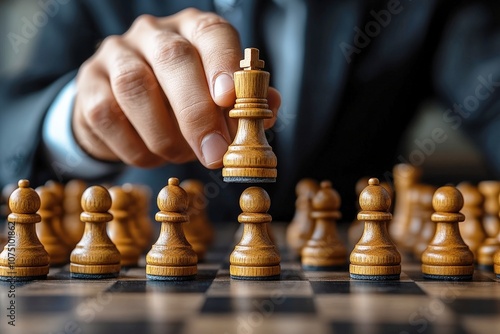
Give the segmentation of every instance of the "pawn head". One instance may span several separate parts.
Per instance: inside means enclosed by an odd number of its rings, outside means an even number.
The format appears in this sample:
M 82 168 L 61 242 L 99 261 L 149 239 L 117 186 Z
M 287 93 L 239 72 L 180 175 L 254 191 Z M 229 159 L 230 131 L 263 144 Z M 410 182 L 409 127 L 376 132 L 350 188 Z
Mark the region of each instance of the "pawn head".
M 103 213 L 108 211 L 111 207 L 112 202 L 111 197 L 107 189 L 102 186 L 96 185 L 97 186 L 92 186 L 86 189 L 82 195 L 81 204 L 83 211 L 88 212 L 98 212 Z
M 368 182 L 368 186 L 362 191 L 359 197 L 359 202 L 361 210 L 366 211 L 371 211 L 388 212 L 391 205 L 391 199 L 389 194 L 385 188 L 381 186 L 377 178 L 370 178 Z
M 41 186 L 36 188 L 36 192 L 37 192 L 40 198 L 41 202 L 40 209 L 38 209 L 42 211 L 45 210 L 51 211 L 49 210 L 54 210 L 54 208 L 58 205 L 56 195 L 53 193 L 54 192 L 45 186 Z
M 39 210 L 41 202 L 38 194 L 34 189 L 30 188 L 30 184 L 28 180 L 23 179 L 18 182 L 18 188 L 12 192 L 9 198 L 9 206 L 10 210 L 14 213 L 25 214 L 35 214 Z
M 127 211 L 132 204 L 131 197 L 129 193 L 122 189 L 122 187 L 118 186 L 114 186 L 109 189 L 109 192 L 112 200 L 112 204 L 111 208 L 114 210 L 123 210 Z
M 464 203 L 464 199 L 461 192 L 453 186 L 444 186 L 437 189 L 433 196 L 432 203 L 435 212 L 439 212 L 458 213 L 462 208 Z
M 341 203 L 341 199 L 339 194 L 332 186 L 332 182 L 325 180 L 320 183 L 320 188 L 315 195 L 312 200 L 312 209 L 320 211 L 337 211 L 340 207 Z
M 270 209 L 271 201 L 269 196 L 267 192 L 263 188 L 257 187 L 249 187 L 243 191 L 240 197 L 240 206 L 242 211 L 248 213 L 266 213 Z
M 157 204 L 159 209 L 164 212 L 177 212 L 181 213 L 185 212 L 188 208 L 188 202 L 189 204 L 188 196 L 186 192 L 183 188 L 179 186 L 179 179 L 171 177 L 168 181 L 168 185 L 161 189 L 158 195 L 157 200 Z

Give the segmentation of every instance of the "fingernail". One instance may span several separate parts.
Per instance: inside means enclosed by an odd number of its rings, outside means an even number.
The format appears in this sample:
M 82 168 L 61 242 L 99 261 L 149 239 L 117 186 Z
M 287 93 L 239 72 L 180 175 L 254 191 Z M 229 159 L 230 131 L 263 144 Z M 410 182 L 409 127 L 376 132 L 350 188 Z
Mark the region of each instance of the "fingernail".
M 221 96 L 234 89 L 234 82 L 232 76 L 226 73 L 222 73 L 216 78 L 213 91 L 214 93 L 214 98 L 220 97 Z
M 215 165 L 221 162 L 223 157 L 226 152 L 228 148 L 228 144 L 224 138 L 220 134 L 216 133 L 211 133 L 203 138 L 201 145 L 202 152 L 205 163 L 208 167 Z

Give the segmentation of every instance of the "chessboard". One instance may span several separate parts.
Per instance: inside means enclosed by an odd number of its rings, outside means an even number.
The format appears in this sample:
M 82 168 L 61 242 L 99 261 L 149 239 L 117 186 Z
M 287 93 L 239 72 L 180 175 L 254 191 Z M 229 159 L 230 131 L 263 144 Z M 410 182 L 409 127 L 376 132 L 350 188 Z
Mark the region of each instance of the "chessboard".
M 70 278 L 69 267 L 51 268 L 47 279 L 11 284 L 7 282 L 0 283 L 0 333 L 60 334 L 65 333 L 143 333 L 316 333 L 420 333 L 498 333 L 500 326 L 500 285 L 493 272 L 476 270 L 471 281 L 444 282 L 423 279 L 419 263 L 403 256 L 401 279 L 394 281 L 367 281 L 350 279 L 347 268 L 336 271 L 304 271 L 299 261 L 290 255 L 286 247 L 285 236 L 286 224 L 272 223 L 272 230 L 281 255 L 281 275 L 279 280 L 267 281 L 251 281 L 231 279 L 229 273 L 229 255 L 237 241 L 237 221 L 218 226 L 215 241 L 198 267 L 198 275 L 194 281 L 152 281 L 146 279 L 144 258 L 138 268 L 122 269 L 118 278 L 101 280 L 83 280 Z M 15 328 L 9 324 L 10 300 L 15 300 Z

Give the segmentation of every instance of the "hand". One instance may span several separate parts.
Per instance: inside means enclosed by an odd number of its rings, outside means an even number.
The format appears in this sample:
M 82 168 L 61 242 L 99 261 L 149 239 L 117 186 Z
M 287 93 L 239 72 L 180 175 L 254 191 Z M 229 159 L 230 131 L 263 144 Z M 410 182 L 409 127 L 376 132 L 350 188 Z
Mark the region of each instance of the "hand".
M 120 160 L 127 164 L 142 167 L 152 167 L 167 163 L 182 163 L 198 158 L 207 168 L 218 168 L 222 166 L 222 158 L 237 130 L 237 121 L 229 118 L 227 111 L 234 105 L 235 95 L 232 74 L 239 69 L 239 62 L 242 56 L 238 35 L 234 28 L 222 18 L 212 13 L 201 12 L 195 9 L 186 9 L 172 16 L 161 18 L 144 15 L 138 18 L 124 35 L 106 37 L 96 53 L 82 65 L 77 76 L 77 90 L 73 118 L 73 129 L 77 142 L 87 153 L 98 159 L 112 161 Z M 271 87 L 268 94 L 268 102 L 275 117 L 264 122 L 267 129 L 273 125 L 280 102 L 279 93 Z

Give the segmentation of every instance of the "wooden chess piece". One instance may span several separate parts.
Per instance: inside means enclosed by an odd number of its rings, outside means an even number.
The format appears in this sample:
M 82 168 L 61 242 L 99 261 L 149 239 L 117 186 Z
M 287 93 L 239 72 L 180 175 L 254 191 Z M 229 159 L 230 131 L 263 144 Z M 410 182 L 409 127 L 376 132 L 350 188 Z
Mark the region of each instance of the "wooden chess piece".
M 259 187 L 249 187 L 243 191 L 240 197 L 240 205 L 242 212 L 238 217 L 238 220 L 244 227 L 241 239 L 233 251 L 230 256 L 230 272 L 231 278 L 245 280 L 270 280 L 279 278 L 281 270 L 280 265 L 280 256 L 275 246 L 269 237 L 267 228 L 268 224 L 272 222 L 272 217 L 266 212 L 269 210 L 271 203 L 268 193 L 263 189 Z
M 69 260 L 70 253 L 65 244 L 61 242 L 60 238 L 53 226 L 55 214 L 54 209 L 57 205 L 57 199 L 53 192 L 45 186 L 41 186 L 36 189 L 41 201 L 40 208 L 38 212 L 41 217 L 41 223 L 37 225 L 37 234 L 40 241 L 49 255 L 50 259 L 50 266 L 61 266 L 67 264 Z
M 361 193 L 359 197 L 359 202 L 361 210 L 358 214 L 358 220 L 363 221 L 365 225 L 365 229 L 361 238 L 354 248 L 350 255 L 350 265 L 349 270 L 351 278 L 356 279 L 379 280 L 395 280 L 399 279 L 401 271 L 401 257 L 390 237 L 387 228 L 387 222 L 391 220 L 392 214 L 388 212 L 391 206 L 391 201 L 390 196 L 386 189 L 380 185 L 378 178 L 371 178 L 368 185 Z
M 478 184 L 480 192 L 485 196 L 484 208 L 485 210 L 485 218 L 483 221 L 485 228 L 489 226 L 489 231 L 485 233 L 487 234 L 495 232 L 497 220 L 494 219 L 494 216 L 499 217 L 500 195 L 500 182 L 494 181 L 483 181 Z M 496 255 L 500 250 L 500 229 L 498 229 L 497 234 L 492 236 L 488 236 L 477 250 L 477 263 L 479 268 L 484 270 L 491 271 L 495 270 L 495 263 L 499 262 L 494 260 Z
M 9 241 L 0 254 L 0 280 L 9 281 L 26 281 L 46 278 L 49 271 L 49 255 L 41 243 L 36 234 L 35 224 L 41 221 L 40 215 L 36 213 L 40 207 L 40 198 L 34 189 L 30 188 L 30 184 L 28 180 L 23 179 L 18 182 L 18 188 L 10 195 L 9 202 L 9 208 L 11 212 L 8 216 L 9 227 L 9 231 L 16 231 L 12 234 L 9 233 Z
M 364 226 L 363 222 L 359 220 L 355 217 L 353 221 L 350 225 L 348 229 L 348 235 L 349 247 L 353 247 L 359 240 L 362 235 L 364 230 Z M 368 184 L 369 177 L 362 177 L 356 182 L 355 188 L 356 198 L 358 198 L 361 193 Z M 358 200 L 356 203 L 357 210 L 360 211 L 359 202 Z
M 495 238 L 500 235 L 500 219 L 499 215 L 500 209 L 500 205 L 498 199 L 500 195 L 500 181 L 492 180 L 486 180 L 478 183 L 478 189 L 484 197 L 484 207 L 483 226 L 486 232 L 488 237 Z
M 80 241 L 83 234 L 85 225 L 80 222 L 80 215 L 83 211 L 81 204 L 81 198 L 88 185 L 82 180 L 74 179 L 69 181 L 64 188 L 64 193 L 63 210 L 64 214 L 63 219 L 63 230 L 67 233 L 68 243 L 71 244 L 72 248 Z
M 112 201 L 109 193 L 107 189 L 101 186 L 92 186 L 84 191 L 81 200 L 81 204 L 83 211 L 80 216 L 81 220 L 85 225 L 84 233 L 80 241 L 72 252 L 70 258 L 71 262 L 70 267 L 71 277 L 83 279 L 96 279 L 113 278 L 117 277 L 121 268 L 120 264 L 121 256 L 118 250 L 109 237 L 106 230 L 107 222 L 111 221 L 113 217 L 108 211 L 111 207 Z
M 302 266 L 304 270 L 335 270 L 345 265 L 347 261 L 347 250 L 339 238 L 336 226 L 336 222 L 341 216 L 340 209 L 341 200 L 337 191 L 333 189 L 330 181 L 322 181 L 319 189 L 312 200 L 312 209 L 311 216 L 314 220 L 315 227 L 312 236 L 306 243 L 302 250 Z
M 464 201 L 463 197 L 459 190 L 452 186 L 444 186 L 437 189 L 433 196 L 432 204 L 435 212 L 433 213 L 431 218 L 436 224 L 436 230 L 435 235 L 422 255 L 422 273 L 425 278 L 441 280 L 471 280 L 474 270 L 474 259 L 473 254 L 463 240 L 460 234 L 458 223 L 465 220 L 464 215 L 459 211 L 462 209 Z
M 151 194 L 151 191 L 148 186 L 137 184 L 125 183 L 122 187 L 123 191 L 127 192 L 131 196 L 132 200 L 128 211 L 130 223 L 130 228 L 132 236 L 142 253 L 143 252 L 150 249 L 152 245 L 153 231 L 153 226 L 149 214 Z
M 419 208 L 418 213 L 420 217 L 422 226 L 415 243 L 413 248 L 413 252 L 414 258 L 420 260 L 423 253 L 432 239 L 435 233 L 436 225 L 431 219 L 432 214 L 434 211 L 432 205 L 432 201 L 433 195 L 436 190 L 436 187 L 429 185 L 420 185 L 420 188 L 418 206 Z
M 407 164 L 398 164 L 394 166 L 393 172 L 394 176 L 395 198 L 394 213 L 393 218 L 389 226 L 389 230 L 392 240 L 398 245 L 402 244 L 407 236 L 408 228 L 412 213 L 412 209 L 410 201 L 411 197 L 410 189 L 419 183 L 422 172 L 420 168 Z
M 302 249 L 307 241 L 309 240 L 314 230 L 314 221 L 310 215 L 312 210 L 311 203 L 313 197 L 319 189 L 319 185 L 316 180 L 308 178 L 304 178 L 297 183 L 295 189 L 296 193 L 295 212 L 294 216 L 287 228 L 286 235 L 287 244 L 291 253 L 295 256 L 300 256 Z
M 272 111 L 268 109 L 267 98 L 270 74 L 262 70 L 265 62 L 259 58 L 259 50 L 254 48 L 246 48 L 245 57 L 240 63 L 240 67 L 244 69 L 234 73 L 235 90 L 237 98 L 234 107 L 229 113 L 229 117 L 238 119 L 238 127 L 236 136 L 223 158 L 224 167 L 222 171 L 225 182 L 253 183 L 275 182 L 277 174 L 277 159 L 271 147 L 267 141 L 264 130 L 264 119 L 273 117 Z
M 188 196 L 184 189 L 179 186 L 179 180 L 176 178 L 169 178 L 168 183 L 158 194 L 157 203 L 160 210 L 155 217 L 157 221 L 161 223 L 161 229 L 159 237 L 157 241 L 147 255 L 146 260 L 146 270 L 147 278 L 151 280 L 170 280 L 174 281 L 195 279 L 197 272 L 197 256 L 193 249 L 185 237 L 182 224 L 188 221 L 187 208 L 188 210 Z
M 197 255 L 200 262 L 204 257 L 206 250 L 212 242 L 214 237 L 214 229 L 208 217 L 206 210 L 207 204 L 208 204 L 206 196 L 204 194 L 204 184 L 200 181 L 192 179 L 182 181 L 180 185 L 188 195 L 189 201 L 188 210 L 189 222 L 183 225 L 184 231 L 186 238 L 193 248 Z
M 457 185 L 457 189 L 461 192 L 464 198 L 464 205 L 461 211 L 464 215 L 465 219 L 459 226 L 460 233 L 464 241 L 474 255 L 474 258 L 477 259 L 477 253 L 487 236 L 482 223 L 483 215 L 483 206 L 484 198 L 477 188 L 468 182 L 462 182 Z
M 64 186 L 62 183 L 52 180 L 50 180 L 45 183 L 45 185 L 48 189 L 52 191 L 55 196 L 56 200 L 56 204 L 54 207 L 54 212 L 53 225 L 56 232 L 59 236 L 62 243 L 65 245 L 69 253 L 74 248 L 70 240 L 66 239 L 68 234 L 63 224 L 64 210 L 63 204 L 65 195 L 64 192 Z
M 130 227 L 132 222 L 129 218 L 129 208 L 132 204 L 132 199 L 129 193 L 125 192 L 120 186 L 114 186 L 109 189 L 112 202 L 110 212 L 114 218 L 108 223 L 108 233 L 111 240 L 115 245 L 121 255 L 121 267 L 137 267 L 141 251 L 135 240 L 132 236 Z

